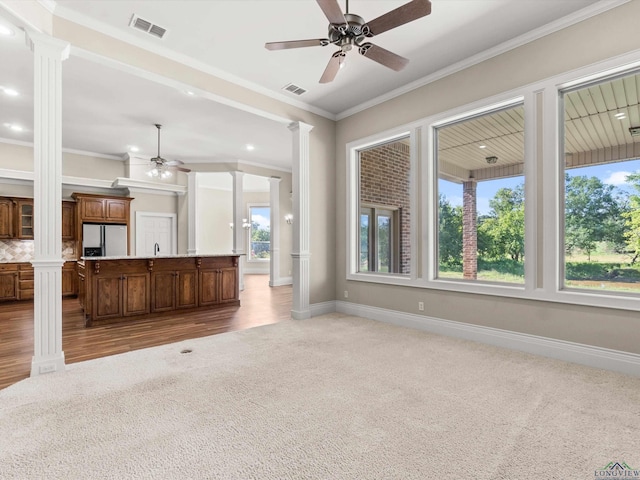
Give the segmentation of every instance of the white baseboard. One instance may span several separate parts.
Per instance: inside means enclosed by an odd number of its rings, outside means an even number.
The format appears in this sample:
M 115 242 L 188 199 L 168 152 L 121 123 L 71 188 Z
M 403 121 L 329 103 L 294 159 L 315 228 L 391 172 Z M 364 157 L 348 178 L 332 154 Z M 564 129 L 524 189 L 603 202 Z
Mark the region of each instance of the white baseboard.
M 323 312 L 316 315 L 330 313 L 328 304 L 335 303 L 335 311 L 401 326 L 413 328 L 438 334 L 470 340 L 589 366 L 623 373 L 640 377 L 640 355 L 631 353 L 542 337 L 493 328 L 440 319 L 340 301 L 312 305 L 312 311 Z
M 291 277 L 279 277 L 281 278 L 275 280 L 269 284 L 272 288 L 273 287 L 288 285 L 292 285 L 293 283 L 293 278 Z
M 336 312 L 337 310 L 335 301 L 326 301 L 328 302 L 319 303 L 310 305 L 311 315 L 313 317 L 322 315 Z

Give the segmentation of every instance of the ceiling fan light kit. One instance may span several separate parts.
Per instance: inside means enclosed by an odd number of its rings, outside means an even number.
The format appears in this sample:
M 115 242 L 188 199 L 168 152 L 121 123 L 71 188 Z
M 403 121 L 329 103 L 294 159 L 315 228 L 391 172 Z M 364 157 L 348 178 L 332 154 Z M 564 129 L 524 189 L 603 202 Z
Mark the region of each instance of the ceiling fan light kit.
M 160 156 L 160 131 L 163 125 L 159 124 L 154 124 L 158 132 L 158 145 L 157 156 L 150 159 L 151 167 L 146 173 L 149 177 L 156 178 L 166 179 L 172 176 L 171 168 L 184 172 L 190 172 L 190 169 L 178 166 L 184 164 L 184 162 L 177 160 L 168 161 Z
M 361 16 L 349 13 L 348 0 L 346 0 L 346 13 L 343 14 L 337 0 L 316 0 L 318 4 L 329 21 L 328 38 L 290 41 L 272 42 L 266 43 L 264 47 L 270 50 L 278 50 L 316 46 L 334 45 L 340 48 L 331 57 L 320 79 L 320 83 L 328 83 L 333 81 L 338 72 L 345 64 L 347 52 L 356 47 L 360 54 L 395 71 L 400 71 L 408 64 L 409 60 L 385 49 L 364 40 L 432 13 L 430 0 L 414 0 L 391 11 L 369 22 L 365 22 Z

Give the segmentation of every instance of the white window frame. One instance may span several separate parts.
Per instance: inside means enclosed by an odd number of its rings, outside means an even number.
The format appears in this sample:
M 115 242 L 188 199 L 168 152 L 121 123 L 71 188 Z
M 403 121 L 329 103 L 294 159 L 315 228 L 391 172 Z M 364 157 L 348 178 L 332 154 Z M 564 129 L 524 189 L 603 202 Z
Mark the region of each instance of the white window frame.
M 360 199 L 359 183 L 360 173 L 359 152 L 379 145 L 383 145 L 408 136 L 410 140 L 410 184 L 409 191 L 411 212 L 418 212 L 418 203 L 416 192 L 416 172 L 418 140 L 420 133 L 419 124 L 411 124 L 386 132 L 381 136 L 375 135 L 362 140 L 347 144 L 347 223 L 346 227 L 347 237 L 347 279 L 389 284 L 414 285 L 418 277 L 418 255 L 411 255 L 410 274 L 370 272 L 359 272 L 359 249 Z M 417 215 L 412 214 L 410 219 L 411 241 L 411 248 L 418 244 L 417 239 Z
M 622 293 L 564 289 L 564 200 L 564 170 L 561 137 L 564 115 L 560 99 L 561 91 L 640 68 L 640 50 L 543 80 L 392 129 L 351 142 L 346 145 L 347 204 L 346 227 L 346 280 L 409 286 L 439 290 L 628 310 L 640 311 L 640 295 Z M 525 284 L 492 284 L 435 278 L 437 263 L 437 237 L 436 210 L 438 205 L 435 184 L 437 180 L 434 158 L 434 127 L 516 103 L 524 103 L 525 115 Z M 359 210 L 359 191 L 358 150 L 381 144 L 408 135 L 411 139 L 411 207 L 414 214 L 411 219 L 411 236 L 412 262 L 410 276 L 358 272 Z M 538 220 L 538 212 L 543 214 L 544 223 Z M 543 231 L 539 239 L 538 228 Z
M 247 253 L 246 259 L 247 263 L 265 263 L 270 262 L 271 258 L 267 258 L 251 259 L 251 247 L 252 227 L 247 229 L 246 241 Z M 251 209 L 255 207 L 260 208 L 267 208 L 271 209 L 270 203 L 247 203 L 247 218 L 248 222 L 252 225 L 251 213 Z M 271 223 L 270 224 L 270 233 L 272 230 Z M 271 253 L 271 243 L 269 250 Z M 270 234 L 270 244 L 271 242 L 271 233 Z M 269 217 L 271 222 L 271 214 Z

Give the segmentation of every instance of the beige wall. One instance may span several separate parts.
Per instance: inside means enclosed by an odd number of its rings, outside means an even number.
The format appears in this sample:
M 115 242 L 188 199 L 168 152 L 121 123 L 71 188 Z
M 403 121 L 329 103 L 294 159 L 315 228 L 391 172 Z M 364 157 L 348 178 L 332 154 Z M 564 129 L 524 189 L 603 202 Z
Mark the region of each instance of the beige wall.
M 197 219 L 198 229 L 198 242 L 199 252 L 204 253 L 231 253 L 233 249 L 233 232 L 229 225 L 233 220 L 233 194 L 231 190 L 225 190 L 209 188 L 200 188 L 198 191 L 198 215 Z
M 340 121 L 336 129 L 337 188 L 336 229 L 336 298 L 342 299 L 343 290 L 349 290 L 349 302 L 405 312 L 418 313 L 413 307 L 420 301 L 425 302 L 424 315 L 439 318 L 498 328 L 636 353 L 640 353 L 637 312 L 517 299 L 375 284 L 346 280 L 345 216 L 346 207 L 346 143 L 504 92 L 565 72 L 635 50 L 640 48 L 640 38 L 637 34 L 637 20 L 640 16 L 640 1 L 633 1 L 605 13 L 469 68 Z

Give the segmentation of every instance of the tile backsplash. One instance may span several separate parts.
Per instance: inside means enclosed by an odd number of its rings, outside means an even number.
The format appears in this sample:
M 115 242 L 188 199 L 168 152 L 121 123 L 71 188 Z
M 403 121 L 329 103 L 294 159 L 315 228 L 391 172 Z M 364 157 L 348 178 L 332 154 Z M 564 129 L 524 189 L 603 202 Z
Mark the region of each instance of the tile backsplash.
M 25 262 L 29 262 L 33 260 L 34 256 L 34 240 L 0 239 L 0 263 Z M 76 260 L 75 241 L 62 241 L 62 258 L 65 260 Z

